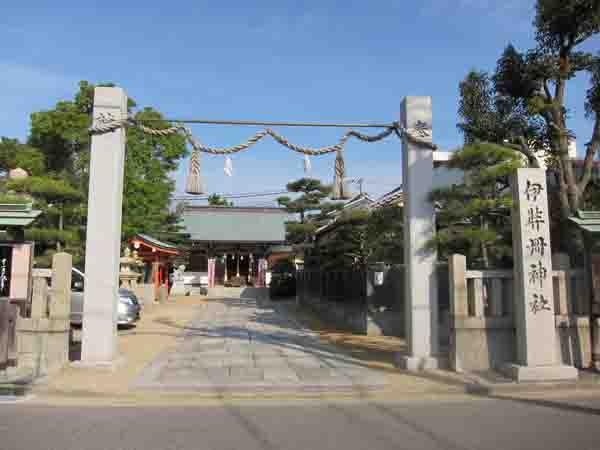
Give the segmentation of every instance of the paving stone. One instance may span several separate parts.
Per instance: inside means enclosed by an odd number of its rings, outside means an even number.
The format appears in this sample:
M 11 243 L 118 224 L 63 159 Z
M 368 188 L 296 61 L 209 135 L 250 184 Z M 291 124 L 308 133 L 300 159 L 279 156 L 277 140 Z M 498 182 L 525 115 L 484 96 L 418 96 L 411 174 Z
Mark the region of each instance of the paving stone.
M 290 381 L 299 381 L 300 379 L 297 373 L 288 367 L 282 368 L 264 367 L 264 379 L 268 381 L 277 381 L 281 380 Z
M 273 357 L 261 355 L 255 355 L 254 361 L 257 367 L 274 368 L 281 368 L 281 369 L 290 367 L 286 359 L 278 356 Z
M 328 378 L 332 376 L 332 371 L 328 368 L 312 368 L 292 367 L 292 370 L 298 375 L 301 380 L 312 380 L 320 378 Z
M 360 362 L 348 357 L 335 346 L 322 343 L 317 334 L 303 328 L 286 316 L 284 311 L 277 308 L 259 308 L 253 300 L 215 301 L 198 310 L 200 315 L 188 325 L 188 330 L 178 341 L 178 346 L 165 355 L 161 356 L 140 374 L 140 386 L 161 389 L 195 389 L 213 392 L 236 391 L 260 391 L 269 389 L 319 391 L 362 388 L 368 389 L 381 387 L 386 379 L 381 373 L 362 366 Z
M 230 367 L 234 366 L 243 367 L 256 367 L 255 360 L 249 355 L 245 357 L 239 356 L 227 357 L 223 359 L 224 365 Z
M 229 377 L 229 368 L 225 367 L 211 367 L 207 368 L 203 368 L 197 371 L 202 378 L 207 378 L 211 380 L 220 379 Z
M 230 377 L 235 378 L 243 378 L 247 379 L 249 378 L 264 379 L 264 371 L 262 368 L 252 367 L 231 367 L 229 373 Z
M 319 360 L 315 358 L 309 357 L 304 357 L 300 358 L 287 358 L 287 364 L 295 368 L 319 368 L 323 366 L 323 363 Z

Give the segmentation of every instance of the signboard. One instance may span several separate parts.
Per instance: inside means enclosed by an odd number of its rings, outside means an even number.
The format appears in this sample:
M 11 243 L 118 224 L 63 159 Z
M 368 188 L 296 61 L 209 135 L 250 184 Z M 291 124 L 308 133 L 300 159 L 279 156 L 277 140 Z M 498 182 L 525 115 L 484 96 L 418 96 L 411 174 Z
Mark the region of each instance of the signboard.
M 10 292 L 12 280 L 12 268 L 13 250 L 12 246 L 0 245 L 0 297 L 6 298 L 10 297 Z
M 28 301 L 30 296 L 32 277 L 33 243 L 29 242 L 4 242 L 0 244 L 0 298 L 8 298 L 12 300 Z

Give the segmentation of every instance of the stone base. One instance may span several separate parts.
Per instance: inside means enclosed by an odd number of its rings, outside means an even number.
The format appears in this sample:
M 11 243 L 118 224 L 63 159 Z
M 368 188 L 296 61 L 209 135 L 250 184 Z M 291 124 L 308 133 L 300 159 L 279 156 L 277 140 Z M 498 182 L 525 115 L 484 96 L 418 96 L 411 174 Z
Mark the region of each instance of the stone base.
M 120 356 L 111 361 L 74 361 L 70 363 L 70 366 L 74 368 L 85 369 L 96 369 L 101 370 L 114 371 L 121 367 L 125 365 L 126 359 L 122 356 Z
M 534 382 L 576 381 L 578 377 L 578 371 L 575 367 L 562 365 L 550 366 L 523 366 L 515 364 L 508 364 L 502 367 L 501 371 L 519 383 Z
M 445 366 L 444 362 L 439 357 L 427 356 L 422 357 L 418 356 L 408 356 L 401 354 L 397 354 L 395 358 L 395 366 L 403 370 L 414 371 L 430 370 L 442 368 Z

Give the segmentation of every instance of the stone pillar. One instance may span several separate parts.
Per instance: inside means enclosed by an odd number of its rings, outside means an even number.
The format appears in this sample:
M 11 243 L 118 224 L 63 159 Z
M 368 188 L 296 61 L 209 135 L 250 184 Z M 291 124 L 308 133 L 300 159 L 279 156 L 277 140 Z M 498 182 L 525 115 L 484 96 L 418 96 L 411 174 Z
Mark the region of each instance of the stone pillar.
M 549 226 L 546 174 L 545 169 L 518 169 L 511 180 L 513 196 L 512 225 L 513 229 L 514 281 L 514 311 L 517 340 L 517 364 L 510 364 L 504 367 L 504 371 L 518 381 L 539 381 L 572 380 L 577 378 L 577 370 L 573 367 L 559 365 L 556 347 L 556 334 L 553 291 L 553 275 Z
M 436 263 L 437 259 L 437 251 L 426 247 L 426 243 L 435 235 L 435 222 L 434 209 L 428 198 L 429 194 L 433 188 L 433 150 L 427 147 L 414 142 L 405 135 L 402 140 L 402 170 L 404 197 L 404 251 L 405 273 L 405 324 L 408 354 L 399 354 L 396 361 L 400 367 L 409 370 L 417 370 L 438 368 L 438 308 Z M 413 134 L 419 129 L 422 140 L 431 140 L 432 109 L 431 104 L 431 97 L 422 97 L 408 96 L 402 101 L 400 119 L 401 126 Z
M 37 276 L 33 276 L 33 282 L 31 308 L 31 318 L 36 319 L 47 317 L 48 313 L 48 304 L 49 296 L 48 283 L 45 277 Z
M 215 267 L 216 261 L 214 256 L 211 256 L 208 260 L 208 287 L 210 288 L 214 288 L 215 286 Z
M 166 303 L 168 299 L 168 289 L 166 285 L 162 284 L 161 284 L 158 289 L 158 301 L 161 305 L 162 304 Z
M 467 269 L 466 258 L 464 255 L 452 254 L 449 260 L 449 278 L 450 322 L 450 339 L 449 360 L 450 366 L 454 371 L 462 372 L 462 362 L 459 357 L 461 353 L 458 348 L 459 343 L 457 337 L 457 323 L 465 319 L 468 315 L 468 296 L 466 274 Z
M 124 128 L 119 128 L 113 131 L 93 135 L 91 139 L 91 152 L 86 245 L 86 283 L 84 293 L 84 301 L 82 355 L 82 364 L 112 364 L 117 356 L 117 337 L 116 330 L 117 316 L 121 230 L 124 163 L 126 133 Z M 94 97 L 94 122 L 97 123 L 103 116 L 119 120 L 127 115 L 127 96 L 121 88 L 96 87 Z
M 571 268 L 570 265 L 570 259 L 568 254 L 558 253 L 552 255 L 552 264 L 553 270 L 562 271 L 557 278 L 557 284 L 554 288 L 555 315 L 567 315 L 572 314 L 572 306 L 570 300 L 570 281 L 569 272 Z
M 240 255 L 238 254 L 235 255 L 236 259 L 236 277 L 240 278 Z
M 49 305 L 49 316 L 56 319 L 70 320 L 71 304 L 71 291 L 72 269 L 72 255 L 65 253 L 56 253 L 53 257 L 52 267 L 51 298 Z
M 587 251 L 584 252 L 585 258 L 585 262 L 584 266 L 588 269 L 585 273 L 586 284 L 587 288 L 584 302 L 589 303 L 585 309 L 590 317 L 590 331 L 591 357 L 590 366 L 600 372 L 600 369 L 600 297 L 600 254 Z M 586 236 L 585 242 L 587 248 L 594 249 L 594 243 L 592 239 Z
M 224 283 L 227 283 L 228 279 L 228 266 L 227 268 L 228 262 L 227 253 L 225 253 L 224 258 L 225 263 L 224 272 Z
M 258 262 L 257 275 L 257 287 L 265 287 L 266 285 L 266 269 L 267 263 L 265 259 L 263 258 L 259 258 Z

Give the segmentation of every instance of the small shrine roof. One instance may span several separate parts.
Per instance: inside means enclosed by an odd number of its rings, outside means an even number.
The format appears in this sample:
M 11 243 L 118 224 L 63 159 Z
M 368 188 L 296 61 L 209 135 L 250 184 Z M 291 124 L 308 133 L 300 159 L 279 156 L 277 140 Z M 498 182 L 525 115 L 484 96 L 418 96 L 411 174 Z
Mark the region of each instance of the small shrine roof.
M 179 254 L 179 249 L 176 245 L 162 241 L 147 235 L 139 233 L 135 235 L 135 237 L 131 239 L 131 242 L 139 242 L 149 247 L 155 248 L 159 251 L 175 255 Z
M 21 203 L 7 204 L 0 204 L 0 226 L 17 226 L 24 227 L 30 225 L 41 213 L 41 211 L 32 209 L 32 203 Z
M 569 220 L 574 223 L 580 228 L 586 232 L 594 234 L 600 233 L 600 211 L 590 211 L 578 210 L 576 216 L 570 218 Z

